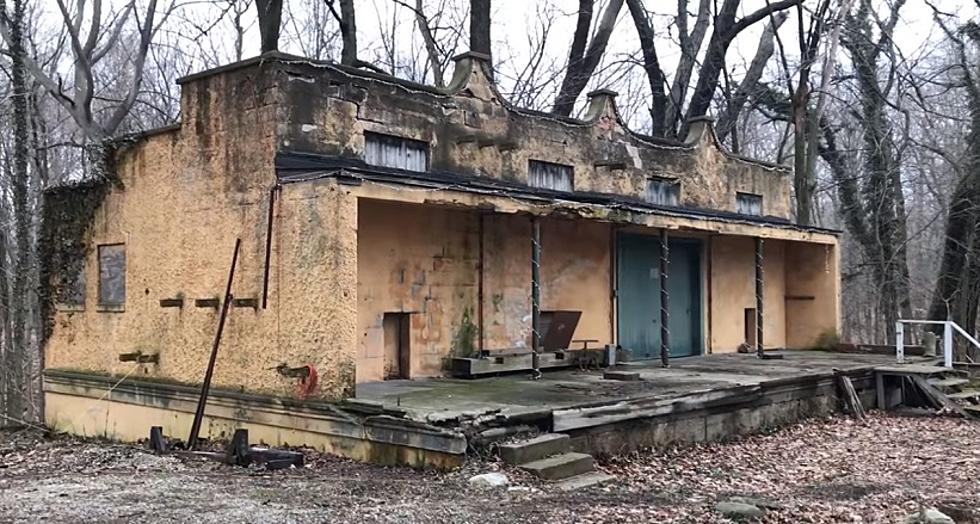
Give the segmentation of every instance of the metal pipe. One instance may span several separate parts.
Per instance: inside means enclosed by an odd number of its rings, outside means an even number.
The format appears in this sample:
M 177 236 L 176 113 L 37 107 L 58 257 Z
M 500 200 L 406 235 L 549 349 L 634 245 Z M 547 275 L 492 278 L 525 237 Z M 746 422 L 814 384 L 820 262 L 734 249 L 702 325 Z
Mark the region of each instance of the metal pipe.
M 263 281 L 263 286 L 262 309 L 267 309 L 268 295 L 271 255 L 271 245 L 273 230 L 274 211 L 276 196 L 281 187 L 277 184 L 270 190 L 269 199 L 266 237 L 265 248 L 265 255 Z
M 660 310 L 661 332 L 661 343 L 660 352 L 661 362 L 663 367 L 669 367 L 670 343 L 669 320 L 669 302 L 668 279 L 669 253 L 669 241 L 667 229 L 662 229 L 660 236 L 660 258 L 659 262 L 660 284 Z
M 896 324 L 896 362 L 900 364 L 904 363 L 904 325 L 902 321 L 898 321 Z
M 760 359 L 764 357 L 763 327 L 764 321 L 763 301 L 764 289 L 763 256 L 763 239 L 759 237 L 755 237 L 755 283 L 756 305 L 756 335 L 757 355 Z
M 538 377 L 541 373 L 539 368 L 540 360 L 541 333 L 540 335 L 540 273 L 541 251 L 541 233 L 540 222 L 537 216 L 531 216 L 532 237 L 531 247 L 532 267 L 531 303 L 532 309 L 532 364 L 534 377 Z
M 196 450 L 201 425 L 213 375 L 218 350 L 229 307 L 233 299 L 231 291 L 241 243 L 241 239 L 239 237 L 236 241 L 231 265 L 226 286 L 225 296 L 220 314 L 218 327 L 214 340 L 199 400 L 193 421 L 190 435 L 188 439 L 188 450 Z
M 954 322 L 948 321 L 944 329 L 944 367 L 949 368 L 953 368 L 953 326 L 957 326 Z

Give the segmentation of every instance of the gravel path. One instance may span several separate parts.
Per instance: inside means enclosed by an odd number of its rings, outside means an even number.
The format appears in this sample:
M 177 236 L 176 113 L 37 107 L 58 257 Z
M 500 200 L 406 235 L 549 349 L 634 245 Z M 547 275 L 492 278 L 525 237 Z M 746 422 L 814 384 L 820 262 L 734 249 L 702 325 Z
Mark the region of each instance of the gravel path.
M 731 522 L 714 511 L 715 504 L 741 495 L 771 506 L 760 522 L 901 522 L 922 503 L 952 510 L 980 507 L 980 423 L 949 418 L 872 416 L 864 424 L 838 417 L 794 426 L 774 433 L 722 443 L 617 457 L 601 467 L 619 477 L 612 485 L 571 493 L 557 493 L 516 471 L 506 470 L 516 490 L 471 488 L 466 481 L 473 474 L 502 469 L 497 463 L 472 460 L 462 470 L 446 474 L 371 466 L 309 452 L 307 467 L 297 470 L 267 472 L 152 455 L 137 447 L 68 437 L 47 438 L 35 431 L 0 433 L 0 522 L 263 522 L 397 523 L 682 522 Z M 960 514 L 957 523 L 969 522 L 968 515 Z

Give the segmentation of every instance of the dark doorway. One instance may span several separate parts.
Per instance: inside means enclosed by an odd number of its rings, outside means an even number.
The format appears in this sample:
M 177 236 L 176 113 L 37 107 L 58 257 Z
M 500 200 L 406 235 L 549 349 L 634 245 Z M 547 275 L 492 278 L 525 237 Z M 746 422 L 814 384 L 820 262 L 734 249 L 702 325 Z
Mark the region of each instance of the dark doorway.
M 385 313 L 383 317 L 384 349 L 384 366 L 383 371 L 385 379 L 410 379 L 410 313 Z

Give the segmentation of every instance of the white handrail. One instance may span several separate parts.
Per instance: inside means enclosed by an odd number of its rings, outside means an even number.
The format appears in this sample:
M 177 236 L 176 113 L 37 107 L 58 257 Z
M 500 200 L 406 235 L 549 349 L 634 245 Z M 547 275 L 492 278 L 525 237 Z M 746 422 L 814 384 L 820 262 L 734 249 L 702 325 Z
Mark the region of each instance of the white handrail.
M 959 333 L 980 351 L 980 342 L 968 333 L 954 322 L 949 320 L 944 321 L 926 320 L 898 320 L 896 323 L 896 359 L 899 364 L 904 363 L 904 324 L 911 324 L 938 325 L 944 325 L 943 346 L 944 367 L 953 368 L 953 337 L 954 331 Z

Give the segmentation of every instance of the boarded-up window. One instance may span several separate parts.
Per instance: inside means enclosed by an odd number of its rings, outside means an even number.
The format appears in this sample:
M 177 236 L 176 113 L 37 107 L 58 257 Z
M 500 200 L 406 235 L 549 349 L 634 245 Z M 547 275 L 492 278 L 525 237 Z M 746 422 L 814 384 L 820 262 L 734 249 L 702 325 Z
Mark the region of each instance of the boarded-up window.
M 121 306 L 125 304 L 126 288 L 126 257 L 124 244 L 114 244 L 98 246 L 99 278 L 98 298 L 100 305 Z
M 739 192 L 736 196 L 736 211 L 740 214 L 761 216 L 763 212 L 763 198 L 759 195 Z
M 365 132 L 365 148 L 364 159 L 367 164 L 371 165 L 401 169 L 412 171 L 423 172 L 428 169 L 428 143 L 394 136 L 375 133 Z
M 677 206 L 679 202 L 680 184 L 674 180 L 661 178 L 652 178 L 648 180 L 646 196 L 647 201 L 655 205 L 672 206 Z
M 573 168 L 570 166 L 534 160 L 529 160 L 529 185 L 533 187 L 544 188 L 560 191 L 572 192 L 574 185 L 573 172 Z

